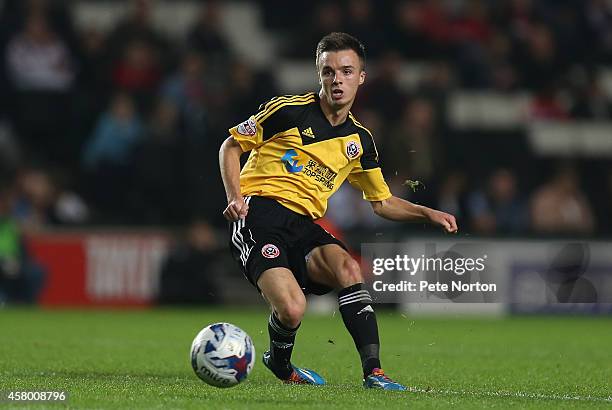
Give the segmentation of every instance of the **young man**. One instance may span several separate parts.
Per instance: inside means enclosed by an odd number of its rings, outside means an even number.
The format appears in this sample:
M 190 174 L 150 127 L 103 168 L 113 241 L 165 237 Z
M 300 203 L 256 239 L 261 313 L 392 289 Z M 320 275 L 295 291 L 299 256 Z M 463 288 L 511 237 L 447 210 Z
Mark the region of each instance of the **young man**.
M 306 308 L 305 294 L 324 294 L 337 289 L 341 315 L 361 357 L 365 387 L 392 390 L 406 390 L 404 386 L 391 380 L 381 369 L 377 323 L 368 291 L 363 288 L 363 279 L 359 265 L 348 253 L 344 244 L 312 221 L 324 215 L 328 199 L 346 179 L 361 191 L 377 215 L 396 221 L 425 221 L 441 226 L 448 232 L 457 232 L 456 220 L 452 215 L 417 205 L 393 196 L 383 178 L 378 161 L 378 156 L 371 133 L 357 121 L 350 111 L 358 89 L 366 81 L 364 46 L 355 38 L 345 33 L 330 33 L 319 42 L 316 52 L 316 64 L 321 88 L 319 92 L 274 98 L 260 107 L 259 112 L 230 130 L 230 135 L 220 148 L 220 166 L 228 202 L 224 215 L 231 223 L 231 250 L 248 280 L 259 290 L 273 309 L 269 319 L 270 350 L 264 353 L 263 361 L 276 377 L 286 382 L 319 385 L 326 382 L 314 371 L 293 366 L 290 360 L 296 334 Z M 245 151 L 251 151 L 248 161 L 240 172 L 239 157 Z

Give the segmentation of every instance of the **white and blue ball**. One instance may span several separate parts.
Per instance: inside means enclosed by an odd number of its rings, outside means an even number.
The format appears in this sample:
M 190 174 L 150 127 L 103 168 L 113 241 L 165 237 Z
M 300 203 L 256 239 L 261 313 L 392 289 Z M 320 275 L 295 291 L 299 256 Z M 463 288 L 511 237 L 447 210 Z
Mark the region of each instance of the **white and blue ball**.
M 255 360 L 255 349 L 251 339 L 248 334 L 237 326 L 227 323 L 215 323 L 206 327 L 199 332 L 193 341 L 191 348 L 191 364 L 197 376 L 209 385 L 223 388 L 232 387 L 245 380 L 253 368 Z

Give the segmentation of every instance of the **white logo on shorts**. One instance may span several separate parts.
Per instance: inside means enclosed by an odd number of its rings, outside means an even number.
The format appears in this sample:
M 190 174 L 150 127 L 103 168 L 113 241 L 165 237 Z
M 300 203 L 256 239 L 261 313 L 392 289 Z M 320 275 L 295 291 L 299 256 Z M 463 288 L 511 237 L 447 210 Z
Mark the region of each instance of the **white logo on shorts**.
M 369 312 L 373 313 L 374 312 L 372 307 L 370 306 L 372 305 L 367 305 L 367 306 L 360 310 L 357 314 L 358 315 L 363 314 L 361 313 Z
M 237 130 L 238 133 L 245 136 L 253 136 L 256 134 L 257 128 L 256 122 L 251 118 L 249 118 L 249 119 L 238 125 Z
M 272 244 L 267 244 L 263 246 L 261 251 L 262 255 L 266 258 L 270 258 L 270 259 L 278 257 L 280 255 L 280 251 L 276 245 Z

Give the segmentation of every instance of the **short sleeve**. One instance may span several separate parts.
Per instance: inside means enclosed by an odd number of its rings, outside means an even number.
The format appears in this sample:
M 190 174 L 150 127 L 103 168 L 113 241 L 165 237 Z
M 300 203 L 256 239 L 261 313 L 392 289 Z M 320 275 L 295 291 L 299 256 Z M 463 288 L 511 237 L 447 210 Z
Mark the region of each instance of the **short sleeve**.
M 313 95 L 290 97 L 286 96 L 280 97 L 276 97 L 261 105 L 258 112 L 243 122 L 229 129 L 229 132 L 240 145 L 244 152 L 257 148 L 281 132 L 288 130 L 296 126 L 295 121 L 305 104 L 310 103 L 315 101 Z
M 229 132 L 239 144 L 244 152 L 249 151 L 259 146 L 263 143 L 263 128 L 254 115 L 243 122 L 229 129 Z
M 392 194 L 382 174 L 379 162 L 378 153 L 371 135 L 363 136 L 361 139 L 364 152 L 355 165 L 347 177 L 349 183 L 363 192 L 363 198 L 368 201 L 381 201 L 390 198 Z

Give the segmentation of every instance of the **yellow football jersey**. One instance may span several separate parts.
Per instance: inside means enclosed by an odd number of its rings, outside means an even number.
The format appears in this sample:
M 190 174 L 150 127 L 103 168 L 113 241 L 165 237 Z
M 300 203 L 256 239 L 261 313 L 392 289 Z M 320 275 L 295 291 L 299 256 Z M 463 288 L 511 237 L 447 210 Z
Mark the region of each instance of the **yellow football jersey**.
M 274 199 L 291 210 L 317 219 L 325 214 L 328 199 L 346 179 L 363 192 L 364 199 L 372 202 L 391 198 L 391 193 L 382 175 L 378 160 L 378 154 L 371 133 L 350 114 L 343 124 L 332 126 L 326 118 L 321 108 L 319 98 L 315 92 L 301 95 L 276 97 L 261 106 L 259 112 L 228 131 L 245 151 L 252 151 L 241 172 L 240 182 L 242 196 L 261 196 Z

